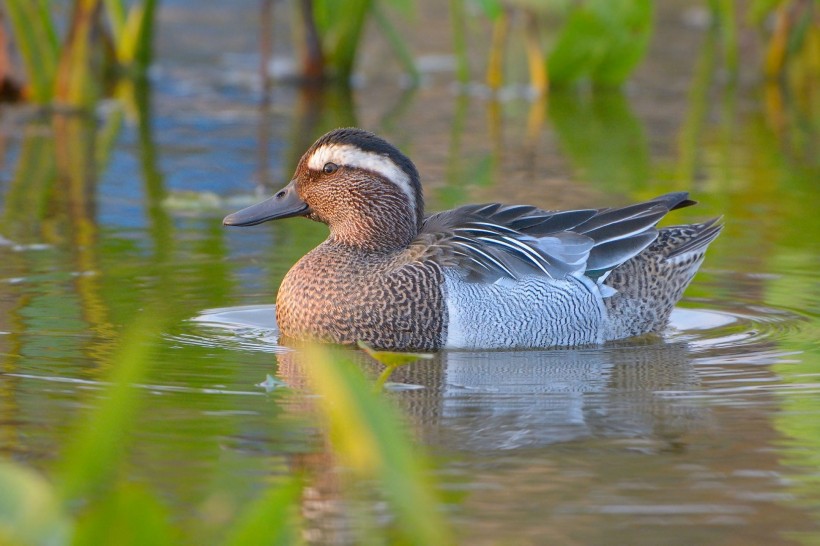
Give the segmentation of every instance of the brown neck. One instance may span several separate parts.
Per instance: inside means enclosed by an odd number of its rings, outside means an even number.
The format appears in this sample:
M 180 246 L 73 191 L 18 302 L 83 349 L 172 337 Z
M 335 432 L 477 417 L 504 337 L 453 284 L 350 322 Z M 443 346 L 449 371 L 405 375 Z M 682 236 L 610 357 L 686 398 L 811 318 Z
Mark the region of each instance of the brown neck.
M 361 203 L 355 210 L 341 211 L 329 223 L 331 232 L 329 240 L 337 244 L 373 251 L 389 251 L 401 249 L 407 246 L 418 234 L 415 208 L 408 209 L 407 199 L 401 194 L 383 195 L 376 201 Z

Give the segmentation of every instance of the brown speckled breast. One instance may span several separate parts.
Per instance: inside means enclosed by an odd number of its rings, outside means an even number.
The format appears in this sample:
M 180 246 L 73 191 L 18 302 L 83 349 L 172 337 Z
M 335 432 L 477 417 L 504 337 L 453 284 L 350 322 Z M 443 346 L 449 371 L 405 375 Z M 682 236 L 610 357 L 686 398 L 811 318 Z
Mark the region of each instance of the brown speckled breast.
M 363 340 L 379 348 L 401 350 L 432 350 L 441 347 L 446 325 L 446 308 L 442 291 L 443 275 L 438 265 L 430 262 L 407 261 L 406 252 L 367 252 L 326 241 L 301 259 L 285 276 L 277 296 L 277 321 L 282 335 L 297 339 L 316 339 L 344 344 Z

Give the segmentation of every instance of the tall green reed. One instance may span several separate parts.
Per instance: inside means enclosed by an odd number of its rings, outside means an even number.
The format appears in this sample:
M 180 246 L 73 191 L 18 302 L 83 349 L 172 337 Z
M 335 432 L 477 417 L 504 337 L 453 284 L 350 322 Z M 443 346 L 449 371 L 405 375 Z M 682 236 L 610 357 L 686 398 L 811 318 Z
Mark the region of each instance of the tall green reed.
M 646 54 L 653 32 L 654 0 L 583 0 L 575 2 L 564 0 L 450 0 L 448 4 L 457 83 L 465 85 L 471 80 L 471 66 L 479 57 L 475 51 L 482 51 L 486 65 L 486 83 L 492 89 L 501 88 L 509 71 L 506 60 L 520 53 L 512 48 L 523 47 L 532 88 L 543 93 L 549 88 L 571 87 L 578 84 L 606 88 L 619 87 L 634 71 Z M 736 73 L 742 65 L 753 66 L 765 77 L 780 77 L 789 69 L 802 82 L 818 72 L 813 52 L 819 39 L 817 3 L 809 0 L 756 0 L 749 3 L 744 14 L 736 3 L 724 0 L 706 0 L 704 6 L 720 33 L 724 62 L 730 74 Z M 352 74 L 368 20 L 374 19 L 414 82 L 419 79 L 412 52 L 384 14 L 387 0 L 358 0 L 342 3 L 329 0 L 300 0 L 298 4 L 303 13 L 301 42 L 309 42 L 313 36 L 314 46 L 302 47 L 303 51 L 314 51 L 315 56 L 304 56 L 302 75 L 309 79 L 326 78 L 346 82 Z M 740 36 L 756 29 L 763 42 L 763 55 L 751 59 L 750 53 L 739 48 Z M 406 15 L 412 10 L 413 2 L 393 0 L 390 5 Z M 489 30 L 489 47 L 484 47 Z M 514 29 L 515 24 L 521 25 L 520 32 Z
M 33 102 L 41 104 L 50 102 L 53 96 L 60 49 L 59 40 L 47 0 L 5 0 L 5 11 L 14 34 L 15 42 L 20 52 L 28 78 L 29 96 Z
M 481 0 L 482 14 L 493 23 L 493 36 L 488 53 L 487 85 L 495 90 L 503 85 L 506 50 L 512 34 L 510 28 L 512 15 L 521 15 L 523 20 L 524 49 L 526 53 L 531 87 L 542 94 L 549 87 L 564 87 L 578 83 L 586 83 L 596 87 L 619 87 L 631 73 L 645 54 L 652 28 L 653 4 L 651 0 L 587 0 L 569 3 L 564 0 L 519 0 L 508 2 L 497 0 Z M 463 14 L 453 13 L 454 24 Z
M 148 68 L 152 59 L 152 40 L 154 32 L 154 21 L 158 0 L 145 0 L 132 4 L 129 9 L 125 7 L 125 0 L 105 0 L 106 13 L 109 19 L 116 53 L 116 57 L 120 67 L 134 73 L 141 74 Z
M 405 21 L 412 16 L 413 1 L 407 0 L 352 0 L 345 2 L 330 0 L 297 0 L 295 8 L 299 13 L 299 24 L 295 31 L 297 47 L 301 52 L 302 61 L 300 76 L 307 81 L 327 80 L 347 84 L 353 72 L 358 53 L 365 34 L 368 21 L 372 20 L 387 40 L 390 47 L 412 81 L 417 83 L 419 75 L 412 55 L 402 36 L 391 22 L 385 10 L 390 9 L 397 10 Z
M 92 105 L 102 93 L 108 76 L 114 74 L 142 75 L 150 64 L 152 52 L 153 28 L 158 0 L 141 0 L 127 5 L 125 0 L 74 0 L 67 21 L 63 25 L 56 17 L 54 3 L 50 0 L 5 0 L 4 6 L 10 25 L 14 43 L 19 51 L 26 79 L 24 83 L 24 97 L 34 103 L 41 105 L 57 104 L 71 108 L 83 108 Z M 65 29 L 62 37 L 58 31 L 61 27 Z

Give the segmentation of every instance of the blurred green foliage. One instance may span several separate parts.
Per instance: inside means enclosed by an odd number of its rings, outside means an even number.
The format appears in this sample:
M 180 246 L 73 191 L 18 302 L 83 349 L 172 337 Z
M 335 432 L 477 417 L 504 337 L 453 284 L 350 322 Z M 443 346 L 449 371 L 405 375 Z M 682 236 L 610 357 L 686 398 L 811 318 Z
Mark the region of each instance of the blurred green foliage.
M 548 66 L 550 81 L 554 86 L 563 86 L 587 79 L 596 86 L 612 87 L 621 85 L 644 56 L 649 43 L 653 11 L 651 0 L 589 0 L 578 4 L 568 12 L 548 57 Z
M 483 41 L 488 24 L 493 27 L 489 48 L 482 47 L 487 59 L 487 84 L 494 90 L 505 80 L 505 63 L 513 19 L 521 19 L 531 86 L 541 94 L 551 87 L 565 87 L 580 83 L 600 87 L 620 87 L 644 57 L 652 34 L 654 3 L 650 0 L 475 0 L 472 6 L 464 0 L 449 0 L 449 11 L 458 83 L 470 82 L 472 28 L 479 26 Z M 74 0 L 67 23 L 55 20 L 53 0 L 4 0 L 4 9 L 27 76 L 23 95 L 37 104 L 57 103 L 73 107 L 88 106 L 104 93 L 109 75 L 143 74 L 150 63 L 157 0 Z M 410 0 L 355 0 L 347 2 L 328 0 L 292 0 L 293 32 L 301 82 L 333 81 L 348 84 L 370 21 L 377 27 L 413 84 L 421 78 L 406 33 L 401 27 L 411 26 L 416 3 Z M 725 66 L 734 77 L 741 66 L 740 33 L 751 27 L 757 30 L 763 45 L 763 57 L 752 61 L 767 78 L 788 77 L 803 83 L 820 72 L 816 52 L 820 39 L 817 3 L 803 0 L 755 0 L 745 9 L 728 0 L 707 0 L 706 5 L 713 26 L 719 30 Z M 467 25 L 467 19 L 475 19 L 478 13 L 479 25 Z
M 360 45 L 365 36 L 366 23 L 372 20 L 385 37 L 397 58 L 413 81 L 418 81 L 418 72 L 413 58 L 404 39 L 391 22 L 384 10 L 397 10 L 405 21 L 412 16 L 413 2 L 409 0 L 353 0 L 342 2 L 331 0 L 294 0 L 293 7 L 299 14 L 298 22 L 294 29 L 297 50 L 301 52 L 301 63 L 300 76 L 303 81 L 310 82 L 329 80 L 346 84 L 352 75 Z
M 129 3 L 121 0 L 74 0 L 67 21 L 61 21 L 58 2 L 51 0 L 4 0 L 2 14 L 8 18 L 14 43 L 19 51 L 26 77 L 23 87 L 23 97 L 39 105 L 58 104 L 63 107 L 85 108 L 94 104 L 108 86 L 106 81 L 111 74 L 126 74 L 143 75 L 151 61 L 154 18 L 157 5 L 157 0 L 141 0 Z
M 562 0 L 474 0 L 482 15 L 494 23 L 494 38 L 488 53 L 488 86 L 496 89 L 503 78 L 503 68 L 499 60 L 504 58 L 509 32 L 506 28 L 512 15 L 523 14 L 531 86 L 541 93 L 548 87 L 564 87 L 581 83 L 597 87 L 618 87 L 625 81 L 643 58 L 649 45 L 653 24 L 654 1 L 650 0 L 584 0 L 573 2 Z M 719 33 L 725 67 L 731 78 L 735 78 L 743 63 L 758 67 L 758 73 L 767 78 L 789 77 L 803 84 L 818 75 L 820 68 L 817 55 L 820 33 L 818 4 L 809 0 L 757 0 L 743 5 L 731 0 L 708 0 L 704 7 L 712 28 Z M 452 17 L 455 35 L 465 15 L 461 0 L 453 0 Z M 755 48 L 740 48 L 741 39 L 748 40 L 751 32 L 757 33 L 764 54 L 755 54 Z M 466 57 L 468 49 L 460 39 L 461 47 L 454 48 L 460 57 Z M 458 81 L 467 81 L 460 70 Z M 459 66 L 466 66 L 466 58 L 459 61 Z
M 72 440 L 48 479 L 20 464 L 0 461 L 0 543 L 8 545 L 115 544 L 129 545 L 193 543 L 198 531 L 173 520 L 160 494 L 145 484 L 133 483 L 124 477 L 131 445 L 130 432 L 145 390 L 139 387 L 148 372 L 156 345 L 154 339 L 164 324 L 163 313 L 147 311 L 132 326 L 111 359 L 111 371 L 105 388 L 89 411 L 75 424 Z M 350 504 L 362 513 L 348 515 L 358 521 L 371 523 L 356 530 L 362 542 L 399 537 L 400 543 L 445 545 L 452 542 L 424 457 L 409 439 L 398 411 L 381 395 L 375 392 L 359 368 L 344 356 L 316 347 L 307 349 L 306 369 L 318 398 L 319 419 L 326 427 L 335 464 L 351 473 L 347 489 L 361 491 L 363 485 L 386 498 L 396 518 L 396 526 L 377 524 L 366 515 L 374 509 L 366 503 Z M 306 527 L 300 516 L 304 489 L 311 475 L 273 477 L 272 484 L 263 486 L 254 500 L 235 511 L 222 527 L 218 543 L 229 545 L 250 544 L 302 544 Z
M 18 0 L 6 0 L 4 14 L 8 17 L 15 36 L 15 42 L 22 57 L 29 81 L 29 94 L 32 101 L 41 104 L 49 102 L 53 96 L 59 53 L 59 41 L 54 23 L 50 14 L 48 4 L 42 1 Z

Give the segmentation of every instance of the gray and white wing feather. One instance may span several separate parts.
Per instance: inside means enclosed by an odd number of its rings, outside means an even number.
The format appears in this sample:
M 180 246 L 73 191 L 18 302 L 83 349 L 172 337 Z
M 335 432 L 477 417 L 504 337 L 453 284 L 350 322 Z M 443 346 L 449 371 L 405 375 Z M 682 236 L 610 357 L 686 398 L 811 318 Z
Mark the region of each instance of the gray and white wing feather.
M 491 282 L 504 277 L 517 279 L 530 274 L 541 274 L 558 279 L 583 274 L 599 280 L 605 278 L 609 271 L 641 252 L 657 238 L 656 223 L 671 210 L 692 204 L 684 191 L 664 195 L 650 201 L 620 208 L 561 211 L 545 211 L 532 206 L 492 204 L 464 206 L 428 216 L 414 245 L 416 252 L 445 266 L 458 267 L 466 272 L 468 280 Z

